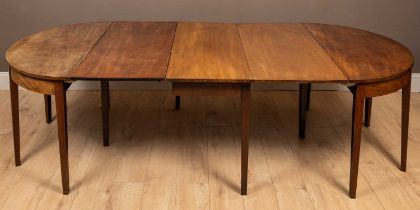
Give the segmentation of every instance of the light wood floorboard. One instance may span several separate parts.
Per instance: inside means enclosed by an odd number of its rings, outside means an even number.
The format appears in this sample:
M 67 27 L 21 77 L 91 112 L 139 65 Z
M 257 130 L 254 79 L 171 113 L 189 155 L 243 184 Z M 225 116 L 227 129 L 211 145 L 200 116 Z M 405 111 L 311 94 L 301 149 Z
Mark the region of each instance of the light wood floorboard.
M 110 147 L 102 147 L 100 96 L 99 91 L 68 91 L 68 102 L 69 152 L 71 191 L 66 197 L 61 194 L 61 185 L 56 120 L 49 124 L 45 123 L 43 96 L 27 91 L 20 91 L 21 150 L 23 166 L 14 167 L 9 91 L 0 91 L 0 173 L 0 209 L 236 209 L 420 209 L 420 94 L 413 92 L 411 104 L 408 159 L 407 173 L 399 172 L 401 109 L 401 93 L 374 98 L 373 103 L 371 127 L 363 129 L 357 199 L 353 200 L 348 197 L 352 97 L 349 92 L 335 91 L 313 91 L 311 98 L 311 106 L 308 114 L 307 139 L 298 139 L 298 93 L 294 91 L 252 91 L 248 196 L 240 196 L 240 97 L 193 96 L 182 97 L 180 111 L 173 110 L 175 97 L 166 91 L 112 91 L 110 114 Z M 55 107 L 53 103 L 53 119 L 55 119 Z

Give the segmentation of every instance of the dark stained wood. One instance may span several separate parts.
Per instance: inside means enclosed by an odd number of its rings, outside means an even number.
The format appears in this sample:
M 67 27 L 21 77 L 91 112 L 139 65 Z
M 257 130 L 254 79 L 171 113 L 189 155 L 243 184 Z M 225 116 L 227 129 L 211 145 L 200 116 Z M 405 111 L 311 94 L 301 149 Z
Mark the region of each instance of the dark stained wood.
M 230 95 L 240 95 L 241 91 L 241 84 L 239 83 L 211 83 L 189 82 L 191 83 L 185 82 L 176 82 L 172 83 L 172 94 L 176 96 L 189 95 L 219 95 L 223 96 Z
M 380 96 L 397 91 L 402 88 L 403 89 L 402 104 L 401 139 L 401 171 L 406 171 L 408 135 L 409 112 L 411 84 L 411 68 L 406 74 L 396 78 L 381 82 L 357 84 L 349 88 L 353 94 L 352 138 L 351 155 L 350 178 L 349 194 L 351 198 L 355 198 L 356 194 L 358 170 L 358 166 L 360 151 L 361 134 L 362 130 L 363 106 L 365 98 L 370 99 L 373 97 Z
M 64 82 L 55 82 L 56 91 L 55 95 L 56 105 L 56 110 L 58 130 L 59 145 L 61 170 L 62 184 L 63 194 L 66 195 L 70 192 L 69 183 L 69 172 L 68 149 L 68 142 L 67 119 L 66 95 L 66 86 Z
M 310 99 L 312 83 L 300 83 L 299 86 L 299 137 L 301 138 L 305 138 L 306 130 L 306 112 L 309 110 L 310 106 Z
M 161 80 L 165 78 L 168 63 L 174 37 L 176 27 L 176 23 L 162 22 L 113 22 L 107 31 L 98 43 L 75 70 L 71 72 L 71 77 L 76 78 L 103 79 L 128 79 Z
M 310 108 L 310 100 L 312 85 L 311 83 L 308 83 L 307 88 L 307 96 L 306 103 L 307 101 L 306 106 L 306 110 L 309 110 Z
M 103 145 L 106 146 L 104 147 L 109 146 L 109 103 L 109 82 L 106 80 L 101 80 L 101 101 L 102 105 L 101 107 L 102 111 L 103 137 Z
M 21 165 L 20 152 L 20 133 L 19 112 L 19 101 L 18 90 L 18 86 L 13 80 L 11 76 L 12 75 L 12 71 L 9 67 L 9 77 L 10 89 L 11 107 L 12 115 L 13 135 L 14 149 L 15 159 L 15 163 L 16 167 Z
M 249 83 L 247 84 L 242 84 L 241 91 L 241 195 L 246 195 L 247 193 L 248 164 L 249 142 L 249 134 L 250 128 L 249 130 L 250 122 L 250 85 Z
M 106 30 L 111 22 L 97 22 L 95 23 L 87 23 L 58 27 L 31 35 L 17 42 L 8 49 L 6 53 L 6 60 L 15 70 L 22 74 L 36 78 L 50 80 L 71 80 L 69 73 L 78 65 Z
M 372 104 L 372 98 L 366 98 L 365 100 L 364 117 L 365 117 L 364 120 L 364 126 L 366 127 L 370 127 L 371 114 Z
M 175 110 L 180 110 L 180 100 L 181 100 L 180 96 L 176 96 L 175 105 Z
M 52 118 L 51 105 L 51 95 L 44 95 L 44 104 L 45 108 L 46 122 L 48 124 L 52 122 Z
M 175 39 L 171 55 L 170 63 L 167 72 L 166 79 L 170 81 L 196 81 L 203 82 L 207 81 L 216 82 L 238 82 L 249 81 L 251 78 L 246 59 L 241 44 L 241 42 L 237 28 L 235 24 L 192 23 L 178 23 Z
M 383 81 L 400 76 L 410 70 L 413 63 L 413 56 L 407 48 L 395 41 L 390 39 L 370 32 L 347 27 L 322 24 L 305 24 L 306 29 L 311 33 L 321 46 L 330 56 L 351 82 L 364 82 Z
M 400 170 L 406 172 L 407 160 L 408 138 L 409 120 L 410 103 L 411 87 L 411 72 L 410 74 L 410 78 L 408 82 L 402 89 L 402 109 L 401 130 L 401 163 Z
M 252 76 L 255 81 L 286 81 L 309 82 L 313 81 L 320 82 L 345 81 L 346 77 L 330 58 L 301 24 L 239 24 L 238 26 L 243 46 Z
M 351 147 L 351 156 L 350 171 L 350 175 L 349 194 L 350 198 L 355 198 L 356 196 L 357 182 L 359 162 L 360 150 L 361 137 L 362 127 L 363 109 L 364 97 L 363 88 L 356 86 L 354 90 L 353 99 L 353 105 L 352 124 Z
M 307 101 L 308 99 L 308 90 L 309 90 L 308 86 L 309 84 L 308 84 L 303 83 L 299 84 L 299 137 L 301 138 L 305 138 L 306 124 L 306 115 L 308 103 Z

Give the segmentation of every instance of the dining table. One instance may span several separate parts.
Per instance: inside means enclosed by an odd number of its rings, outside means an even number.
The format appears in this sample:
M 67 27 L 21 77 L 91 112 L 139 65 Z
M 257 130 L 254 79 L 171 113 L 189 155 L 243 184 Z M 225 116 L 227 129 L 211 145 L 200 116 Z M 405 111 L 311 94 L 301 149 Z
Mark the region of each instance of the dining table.
M 351 136 L 351 145 L 349 193 L 350 198 L 356 198 L 356 193 L 363 119 L 365 126 L 369 126 L 373 98 L 402 90 L 401 141 L 401 170 L 406 172 L 411 81 L 414 59 L 412 54 L 405 46 L 387 37 L 368 31 L 344 26 L 316 23 L 228 23 L 180 22 L 108 21 L 99 21 L 60 26 L 38 32 L 18 40 L 6 51 L 6 59 L 9 66 L 10 89 L 15 165 L 21 166 L 18 86 L 44 95 L 47 124 L 51 122 L 51 96 L 54 96 L 58 131 L 59 151 L 63 194 L 70 193 L 66 92 L 73 82 L 81 80 L 91 80 L 100 82 L 102 103 L 103 145 L 107 147 L 110 143 L 109 132 L 109 109 L 110 105 L 109 88 L 109 81 L 166 81 L 172 84 L 172 93 L 175 98 L 175 109 L 180 109 L 182 96 L 193 96 L 197 97 L 209 95 L 234 96 L 233 99 L 240 98 L 241 128 L 241 194 L 246 195 L 247 191 L 251 96 L 251 84 L 262 83 L 299 83 L 299 130 L 300 142 L 305 140 L 306 113 L 309 107 L 311 84 L 320 83 L 340 83 L 348 87 L 353 97 Z

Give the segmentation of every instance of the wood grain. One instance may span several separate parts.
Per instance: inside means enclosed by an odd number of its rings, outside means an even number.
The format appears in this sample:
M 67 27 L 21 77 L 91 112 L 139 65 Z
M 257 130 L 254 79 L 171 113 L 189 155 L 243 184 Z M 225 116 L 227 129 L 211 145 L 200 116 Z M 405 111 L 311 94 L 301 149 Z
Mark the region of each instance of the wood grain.
M 54 95 L 55 93 L 55 86 L 53 82 L 49 81 L 26 76 L 17 72 L 14 70 L 10 70 L 10 75 L 12 80 L 18 85 L 28 90 L 33 91 L 39 93 L 50 95 Z
M 71 72 L 71 77 L 75 78 L 104 79 L 155 79 L 160 80 L 165 78 L 168 63 L 176 27 L 176 23 L 162 22 L 113 22 L 107 31 L 98 43 L 75 70 Z
M 306 29 L 308 30 L 332 59 L 348 78 L 350 82 L 366 82 L 387 80 L 401 75 L 410 70 L 413 63 L 413 56 L 407 48 L 393 40 L 370 32 L 347 27 L 322 24 L 305 24 Z
M 59 27 L 48 30 L 31 35 L 17 42 L 8 49 L 6 55 L 6 59 L 10 66 L 15 70 L 22 74 L 33 77 L 42 79 L 65 80 L 71 80 L 69 72 L 77 66 L 91 49 L 108 27 L 111 22 L 96 22 L 94 23 L 85 23 Z
M 178 23 L 176 34 L 171 56 L 169 67 L 167 72 L 166 79 L 172 81 L 186 80 L 193 81 L 207 81 L 234 82 L 249 81 L 251 77 L 241 43 L 238 31 L 235 24 L 192 23 Z
M 13 70 L 9 69 L 9 75 L 10 95 L 11 108 L 12 116 L 12 127 L 13 137 L 14 147 L 15 165 L 16 167 L 21 165 L 20 146 L 20 130 L 19 109 L 19 100 L 18 85 L 13 81 L 12 76 L 12 71 Z
M 357 200 L 350 200 L 347 195 L 352 98 L 350 92 L 334 91 L 313 91 L 307 141 L 300 143 L 297 134 L 297 93 L 290 91 L 252 91 L 251 119 L 259 120 L 251 126 L 250 152 L 249 195 L 239 196 L 240 141 L 238 123 L 234 125 L 216 127 L 206 124 L 206 118 L 215 112 L 225 121 L 230 121 L 232 117 L 239 120 L 239 100 L 226 97 L 183 97 L 183 109 L 178 112 L 173 111 L 172 93 L 164 91 L 114 91 L 113 108 L 128 111 L 115 116 L 112 126 L 115 143 L 108 149 L 103 149 L 99 141 L 101 137 L 100 96 L 99 91 L 68 91 L 69 124 L 70 168 L 72 192 L 67 196 L 61 195 L 61 182 L 57 136 L 50 129 L 57 129 L 55 123 L 45 125 L 43 96 L 24 90 L 19 92 L 22 133 L 22 156 L 24 163 L 22 167 L 14 168 L 11 114 L 5 114 L 0 120 L 0 139 L 5 140 L 0 148 L 0 177 L 0 208 L 7 209 L 21 208 L 58 209 L 115 208 L 136 209 L 153 199 L 162 198 L 159 194 L 146 201 L 141 194 L 150 192 L 141 187 L 153 182 L 152 187 L 163 191 L 169 187 L 159 179 L 172 175 L 177 189 L 171 200 L 161 199 L 159 205 L 171 209 L 238 209 L 242 208 L 251 209 L 358 209 L 417 209 L 420 204 L 419 187 L 419 148 L 420 122 L 411 120 L 409 133 L 408 170 L 404 174 L 396 167 L 400 157 L 401 93 L 375 98 L 371 128 L 364 129 L 362 140 Z M 417 120 L 420 116 L 420 94 L 412 93 L 410 117 Z M 10 108 L 9 91 L 0 91 L 0 111 L 7 113 Z M 166 166 L 170 164 L 177 165 L 177 170 L 156 170 L 148 176 L 149 167 Z M 163 123 L 177 124 L 175 131 L 166 131 Z M 169 110 L 165 115 L 156 110 Z M 321 118 L 326 118 L 325 123 L 320 126 Z M 231 115 L 219 115 L 227 110 Z M 275 191 L 274 198 L 270 193 L 272 187 Z M 133 115 L 145 117 L 133 119 Z M 273 125 L 273 120 L 281 122 Z
M 410 71 L 400 77 L 392 79 L 386 81 L 371 83 L 364 84 L 360 84 L 357 86 L 363 87 L 363 94 L 367 97 L 372 97 L 381 96 L 395 92 L 401 89 L 411 82 L 411 71 Z M 350 87 L 349 89 L 354 92 L 354 87 Z
M 335 82 L 344 81 L 347 79 L 340 70 L 305 29 L 301 24 L 239 24 L 238 26 L 243 46 L 253 79 L 256 81 L 287 81 L 310 82 Z
M 56 112 L 57 114 L 57 125 L 59 144 L 60 164 L 61 168 L 62 190 L 64 195 L 67 195 L 70 191 L 69 163 L 68 156 L 68 140 L 67 117 L 67 109 L 66 90 L 64 82 L 56 82 L 55 85 Z
M 97 22 L 78 24 L 54 28 L 25 37 L 10 47 L 6 54 L 6 59 L 10 66 L 18 72 L 31 77 L 48 80 L 99 79 L 128 80 L 162 80 L 167 70 L 166 80 L 200 81 L 242 82 L 251 80 L 285 82 L 289 81 L 302 82 L 378 82 L 398 77 L 408 71 L 413 64 L 413 57 L 409 50 L 394 40 L 362 30 L 339 26 L 320 24 L 243 24 L 181 23 L 178 28 L 175 23 L 161 22 Z M 175 29 L 176 37 L 174 42 Z

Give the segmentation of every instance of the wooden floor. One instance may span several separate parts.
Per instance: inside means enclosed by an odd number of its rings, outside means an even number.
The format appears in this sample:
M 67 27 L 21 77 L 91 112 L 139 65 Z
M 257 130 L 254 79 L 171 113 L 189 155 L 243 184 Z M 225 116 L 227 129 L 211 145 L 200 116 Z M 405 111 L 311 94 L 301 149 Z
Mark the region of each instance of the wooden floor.
M 68 95 L 69 141 L 71 191 L 68 196 L 62 196 L 56 123 L 45 124 L 43 96 L 26 91 L 20 91 L 22 155 L 23 166 L 15 168 L 13 158 L 9 91 L 0 91 L 0 206 L 4 209 L 208 209 L 420 209 L 420 94 L 412 93 L 410 130 L 409 134 L 408 173 L 403 173 L 398 170 L 400 151 L 400 93 L 373 99 L 372 126 L 363 130 L 357 199 L 352 201 L 348 196 L 351 107 L 352 98 L 349 92 L 313 92 L 311 106 L 308 116 L 307 138 L 303 141 L 298 138 L 297 92 L 287 91 L 268 92 L 252 91 L 252 104 L 248 196 L 239 195 L 240 177 L 240 138 L 239 134 L 240 102 L 238 97 L 182 97 L 181 111 L 174 111 L 174 97 L 167 91 L 112 91 L 111 96 L 111 145 L 106 148 L 102 146 L 100 104 L 99 91 L 70 91 Z

